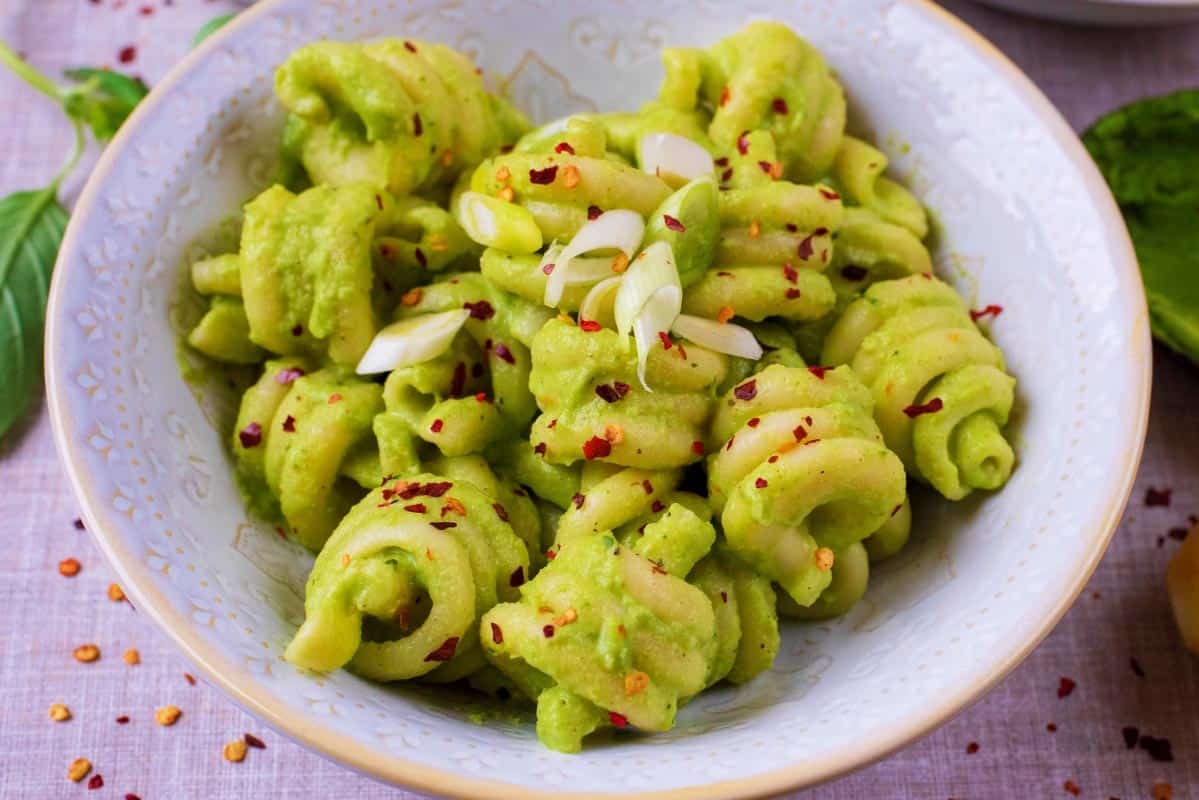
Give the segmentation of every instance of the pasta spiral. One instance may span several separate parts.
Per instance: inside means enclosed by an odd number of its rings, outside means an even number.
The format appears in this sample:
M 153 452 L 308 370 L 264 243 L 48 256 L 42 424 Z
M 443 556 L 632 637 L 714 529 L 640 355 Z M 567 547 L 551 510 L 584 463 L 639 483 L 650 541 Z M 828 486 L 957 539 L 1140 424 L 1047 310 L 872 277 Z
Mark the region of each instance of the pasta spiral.
M 732 551 L 753 569 L 777 582 L 798 605 L 810 606 L 832 582 L 830 571 L 838 554 L 878 530 L 905 501 L 905 475 L 899 459 L 886 448 L 870 414 L 871 394 L 848 369 L 799 368 L 773 365 L 732 389 L 717 409 L 709 442 L 713 452 L 708 464 L 709 494 L 713 507 L 720 511 L 722 526 Z
M 873 392 L 876 419 L 889 447 L 901 457 L 911 473 L 927 482 L 948 499 L 961 499 L 974 489 L 996 489 L 1007 481 L 1016 458 L 1002 431 L 1007 422 L 1014 398 L 1014 379 L 1006 374 L 1002 352 L 978 330 L 963 299 L 948 285 L 926 274 L 876 284 L 850 306 L 829 334 L 823 351 L 826 364 L 849 364 Z
M 660 97 L 664 104 L 677 109 L 693 108 L 703 102 L 713 113 L 708 133 L 719 148 L 732 151 L 742 133 L 754 130 L 768 131 L 779 143 L 779 155 L 788 177 L 801 182 L 816 180 L 829 172 L 840 146 L 847 117 L 844 91 L 832 76 L 821 54 L 786 26 L 771 22 L 753 22 L 704 51 L 667 48 L 662 56 L 668 73 Z
M 522 590 L 520 602 L 499 604 L 483 617 L 480 635 L 489 658 L 500 670 L 519 676 L 531 670 L 542 678 L 524 683 L 538 686 L 538 736 L 552 749 L 577 753 L 584 735 L 605 724 L 659 732 L 672 727 L 679 702 L 701 691 L 707 684 L 716 644 L 715 616 L 705 594 L 681 578 L 710 549 L 715 535 L 712 526 L 679 504 L 668 512 L 677 516 L 648 525 L 635 546 L 623 546 L 608 533 L 573 538 L 558 549 L 553 560 Z M 662 565 L 648 559 L 645 553 L 654 552 Z
M 371 438 L 371 421 L 382 408 L 381 388 L 334 367 L 304 375 L 305 362 L 294 359 L 270 361 L 259 381 L 243 395 L 232 445 L 240 481 L 257 509 L 280 514 L 298 540 L 311 550 L 318 550 L 352 504 L 362 495 L 358 484 L 376 485 L 381 477 Z M 346 473 L 354 477 L 354 482 L 345 480 Z
M 290 115 L 284 145 L 301 163 L 314 183 L 337 185 L 361 181 L 397 194 L 420 192 L 452 181 L 457 172 L 515 141 L 528 126 L 526 119 L 506 102 L 490 94 L 470 61 L 445 45 L 391 39 L 368 43 L 318 42 L 296 50 L 276 72 L 274 89 Z
M 606 328 L 590 331 L 556 319 L 547 322 L 533 341 L 533 368 L 528 382 L 542 413 L 534 422 L 530 436 L 536 449 L 550 462 L 568 464 L 580 459 L 595 460 L 645 469 L 668 469 L 692 463 L 702 458 L 706 427 L 714 402 L 714 393 L 728 369 L 728 358 L 695 345 L 670 342 L 670 350 L 658 345 L 650 350 L 646 381 L 655 391 L 646 391 L 637 378 L 637 359 L 631 348 L 623 347 L 618 333 Z
M 510 514 L 496 499 L 465 479 L 451 480 L 437 474 L 422 474 L 380 485 L 350 510 L 319 554 L 308 581 L 305 600 L 306 619 L 284 654 L 295 665 L 324 672 L 344 666 L 366 678 L 389 681 L 426 677 L 433 680 L 455 680 L 478 670 L 485 663 L 478 645 L 478 618 L 499 601 L 512 600 L 528 575 L 529 554 L 507 520 Z

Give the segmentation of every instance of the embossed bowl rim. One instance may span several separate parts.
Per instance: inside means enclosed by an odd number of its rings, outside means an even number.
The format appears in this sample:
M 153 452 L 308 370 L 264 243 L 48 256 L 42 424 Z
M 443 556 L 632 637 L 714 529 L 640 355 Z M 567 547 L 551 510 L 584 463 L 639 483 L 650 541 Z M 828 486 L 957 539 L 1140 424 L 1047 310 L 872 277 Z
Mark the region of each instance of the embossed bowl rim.
M 118 533 L 120 526 L 88 481 L 75 425 L 63 397 L 66 379 L 59 359 L 64 325 L 63 266 L 79 259 L 82 249 L 79 221 L 92 213 L 124 142 L 153 114 L 177 82 L 237 30 L 270 11 L 277 2 L 265 0 L 245 12 L 174 66 L 133 114 L 99 160 L 78 201 L 59 254 L 47 312 L 46 363 L 48 405 L 55 441 L 81 508 L 81 514 L 135 605 L 165 632 L 208 679 L 241 706 L 302 745 L 360 772 L 390 783 L 442 795 L 470 798 L 614 797 L 609 793 L 564 793 L 471 778 L 401 758 L 368 753 L 351 737 L 326 728 L 310 716 L 275 705 L 253 675 L 200 638 L 193 630 L 192 622 L 174 609 L 156 586 L 152 574 Z M 1138 311 L 1131 339 L 1145 343 L 1132 368 L 1140 379 L 1126 388 L 1133 397 L 1135 413 L 1120 429 L 1126 442 L 1124 463 L 1114 465 L 1109 484 L 1095 494 L 1106 502 L 1102 527 L 1072 574 L 1063 576 L 1061 593 L 1053 609 L 1027 637 L 1023 644 L 995 661 L 986 674 L 972 684 L 958 686 L 925 706 L 922 713 L 876 730 L 816 762 L 807 759 L 749 778 L 662 791 L 620 793 L 622 797 L 683 798 L 712 797 L 760 797 L 817 784 L 872 763 L 929 733 L 979 699 L 1030 654 L 1067 611 L 1099 563 L 1126 507 L 1140 461 L 1148 419 L 1152 363 L 1147 310 L 1135 254 L 1118 208 L 1095 165 L 1064 118 L 1027 76 L 996 48 L 953 15 L 927 0 L 906 0 L 939 20 L 950 36 L 956 36 L 1002 73 L 1063 149 L 1105 221 L 1105 234 L 1118 268 L 1139 296 L 1132 298 Z

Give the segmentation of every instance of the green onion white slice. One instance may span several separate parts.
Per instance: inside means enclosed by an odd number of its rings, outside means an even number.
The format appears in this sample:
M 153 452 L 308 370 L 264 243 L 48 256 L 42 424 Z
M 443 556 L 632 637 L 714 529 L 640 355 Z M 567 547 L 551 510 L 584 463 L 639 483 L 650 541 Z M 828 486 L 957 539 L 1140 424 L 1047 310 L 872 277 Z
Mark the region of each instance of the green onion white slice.
M 526 208 L 477 192 L 467 191 L 460 196 L 454 206 L 454 217 L 473 241 L 488 247 L 493 247 L 510 253 L 521 254 L 533 253 L 540 249 L 543 243 L 542 234 L 532 214 Z
M 643 386 L 650 391 L 645 379 L 645 368 L 650 348 L 659 340 L 659 333 L 667 332 L 680 312 L 682 301 L 682 289 L 670 245 L 664 242 L 654 242 L 631 262 L 618 288 L 614 305 L 614 313 L 617 329 L 623 340 L 631 330 L 636 344 L 638 359 L 638 376 Z
M 456 309 L 449 311 L 413 317 L 390 324 L 378 332 L 356 367 L 356 372 L 361 375 L 382 373 L 431 360 L 445 352 L 470 315 L 470 311 L 466 309 Z
M 680 336 L 710 350 L 753 360 L 760 360 L 763 355 L 763 349 L 752 332 L 746 328 L 732 323 L 722 323 L 705 318 L 684 314 L 678 314 L 670 329 Z
M 638 163 L 643 171 L 656 175 L 675 189 L 695 178 L 715 174 L 715 164 L 707 150 L 690 139 L 671 133 L 652 133 L 640 138 L 637 147 Z
M 623 281 L 623 275 L 614 275 L 595 284 L 584 298 L 579 309 L 579 319 L 599 322 L 612 315 L 612 297 Z
M 573 260 L 589 252 L 604 250 L 618 250 L 631 259 L 642 239 L 645 227 L 642 217 L 633 210 L 615 209 L 604 213 L 583 225 L 553 263 L 554 267 L 547 280 L 544 298 L 545 305 L 557 307 L 568 284 Z

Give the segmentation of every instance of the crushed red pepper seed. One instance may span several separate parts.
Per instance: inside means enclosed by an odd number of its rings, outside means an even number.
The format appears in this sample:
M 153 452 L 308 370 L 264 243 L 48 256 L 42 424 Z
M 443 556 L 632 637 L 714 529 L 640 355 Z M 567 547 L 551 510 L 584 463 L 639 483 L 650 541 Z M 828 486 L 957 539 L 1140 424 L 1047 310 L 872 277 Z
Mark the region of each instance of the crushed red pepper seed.
M 255 735 L 249 733 L 245 733 L 243 738 L 247 746 L 257 749 L 264 750 L 266 749 L 266 743 Z
M 1059 678 L 1059 684 L 1057 690 L 1057 697 L 1060 699 L 1067 697 L 1074 691 L 1077 685 L 1073 679 L 1064 676 Z
M 194 686 L 197 684 L 197 680 L 194 676 L 189 673 L 184 673 L 184 677 L 189 685 Z
M 970 755 L 976 754 L 980 750 L 980 745 L 976 742 L 969 742 L 966 748 L 966 753 Z
M 115 718 L 115 722 L 120 725 L 124 725 L 130 723 L 130 717 L 127 715 L 122 715 Z
M 498 624 L 492 622 L 490 625 L 493 642 L 498 645 L 503 643 L 503 635 L 502 630 Z

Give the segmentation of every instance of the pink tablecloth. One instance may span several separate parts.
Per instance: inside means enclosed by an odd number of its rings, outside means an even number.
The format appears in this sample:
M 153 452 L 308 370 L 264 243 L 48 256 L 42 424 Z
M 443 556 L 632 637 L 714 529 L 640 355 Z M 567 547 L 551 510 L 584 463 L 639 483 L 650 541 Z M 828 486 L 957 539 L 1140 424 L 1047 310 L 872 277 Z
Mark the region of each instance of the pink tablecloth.
M 270 732 L 211 688 L 186 682 L 187 662 L 130 607 L 105 597 L 111 574 L 86 532 L 74 530 L 74 502 L 54 452 L 41 404 L 26 426 L 0 445 L 0 520 L 5 536 L 0 562 L 0 798 L 38 798 L 94 796 L 65 778 L 74 757 L 87 757 L 105 783 L 95 797 L 186 798 L 310 797 L 399 798 L 407 795 L 350 773 Z M 869 769 L 809 793 L 813 798 L 1068 798 L 1067 780 L 1087 798 L 1150 798 L 1156 781 L 1172 783 L 1175 798 L 1199 797 L 1199 672 L 1173 630 L 1161 576 L 1176 542 L 1167 535 L 1199 510 L 1199 370 L 1159 349 L 1149 441 L 1136 493 L 1107 558 L 1072 611 L 1034 655 L 987 698 L 936 733 Z M 1199 26 L 1143 31 L 1090 31 L 1030 21 L 953 0 L 948 5 L 1011 55 L 1080 129 L 1109 107 L 1144 95 L 1199 84 Z M 123 67 L 152 81 L 184 53 L 198 25 L 234 4 L 196 0 L 3 0 L 0 4 L 0 36 L 47 70 L 81 64 L 117 64 L 121 49 L 134 45 L 133 59 Z M 52 175 L 69 145 L 69 128 L 43 99 L 0 73 L 0 194 L 39 184 Z M 1175 761 L 1154 761 L 1146 751 L 1126 748 L 1121 730 L 1128 725 L 1171 742 Z M 267 743 L 238 765 L 224 761 L 221 746 L 249 731 Z M 75 662 L 71 649 L 87 641 L 100 645 L 102 658 L 89 666 Z M 169 704 L 182 708 L 182 718 L 170 729 L 154 724 L 154 708 Z M 1173 489 L 1170 506 L 1145 507 L 1144 496 L 1149 488 Z M 83 571 L 75 578 L 60 577 L 56 564 L 67 556 L 80 559 Z M 74 719 L 56 724 L 47 715 L 54 702 L 68 704 Z M 141 664 L 128 667 L 120 656 L 128 647 L 140 650 Z M 1077 682 L 1071 695 L 1058 698 L 1061 677 Z

